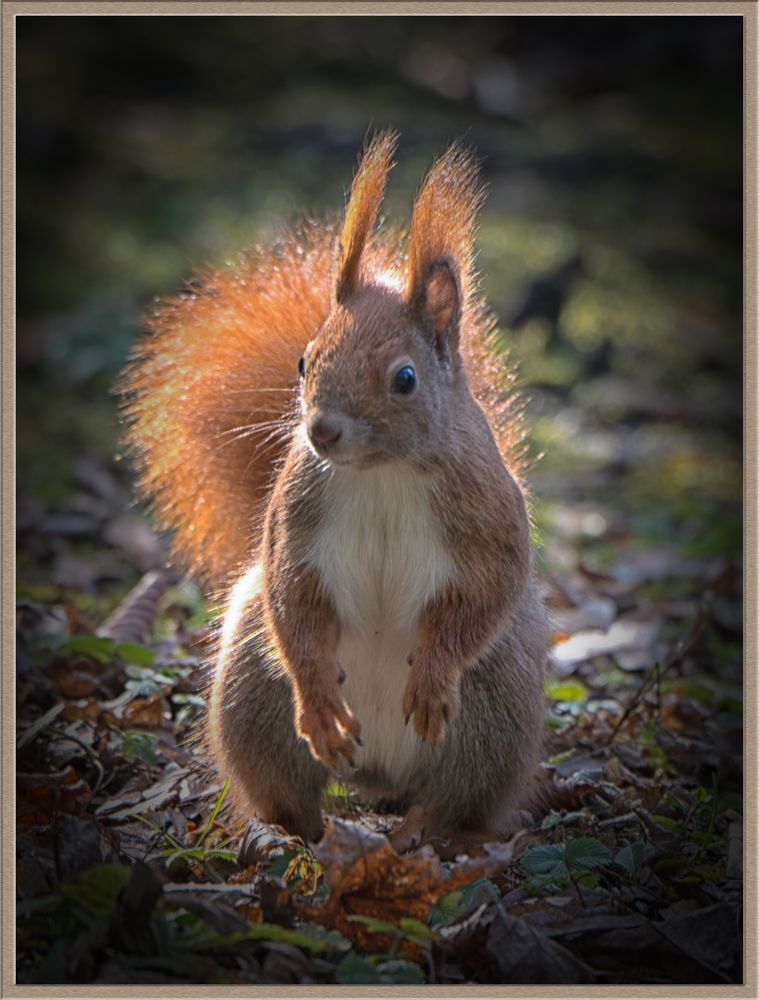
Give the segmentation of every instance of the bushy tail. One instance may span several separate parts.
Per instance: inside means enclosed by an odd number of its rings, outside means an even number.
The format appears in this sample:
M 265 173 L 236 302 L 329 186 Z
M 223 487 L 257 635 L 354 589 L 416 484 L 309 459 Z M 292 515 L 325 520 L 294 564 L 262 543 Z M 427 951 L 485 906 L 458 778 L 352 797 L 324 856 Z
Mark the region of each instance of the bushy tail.
M 179 295 L 160 302 L 146 320 L 146 330 L 119 384 L 127 423 L 127 442 L 134 457 L 141 492 L 151 503 L 159 525 L 173 532 L 175 554 L 209 589 L 221 591 L 250 563 L 258 547 L 263 514 L 276 467 L 286 451 L 298 414 L 298 360 L 348 283 L 357 281 L 358 272 L 396 272 L 403 283 L 416 258 L 413 232 L 408 263 L 400 231 L 372 232 L 396 138 L 388 131 L 377 136 L 363 155 L 341 227 L 306 221 L 283 232 L 278 244 L 248 253 L 233 270 L 212 270 L 202 274 Z M 494 324 L 485 308 L 471 293 L 462 350 L 475 394 L 488 414 L 506 462 L 519 474 L 521 436 L 507 369 L 491 354 L 487 342 Z M 459 150 L 443 159 L 445 170 L 430 174 L 436 186 L 464 167 L 464 155 Z M 471 196 L 473 213 L 480 192 L 472 176 L 460 190 Z M 473 224 L 466 222 L 467 241 L 473 238 Z M 467 255 L 467 286 L 471 266 Z
M 120 383 L 128 426 L 127 437 L 136 461 L 140 490 L 151 502 L 160 525 L 173 530 L 175 551 L 191 571 L 212 588 L 221 587 L 251 558 L 274 468 L 286 449 L 295 415 L 299 356 L 329 312 L 333 235 L 326 227 L 305 223 L 272 248 L 247 255 L 233 271 L 209 271 L 177 297 L 160 302 L 147 320 L 147 329 Z

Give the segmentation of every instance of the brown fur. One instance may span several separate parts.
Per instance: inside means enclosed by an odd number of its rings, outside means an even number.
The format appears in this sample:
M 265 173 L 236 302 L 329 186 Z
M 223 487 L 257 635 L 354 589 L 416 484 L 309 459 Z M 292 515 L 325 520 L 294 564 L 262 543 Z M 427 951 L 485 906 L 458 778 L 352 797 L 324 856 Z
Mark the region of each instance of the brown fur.
M 283 230 L 275 245 L 250 249 L 232 269 L 206 269 L 179 294 L 157 303 L 145 323 L 146 330 L 119 385 L 127 424 L 127 443 L 132 451 L 142 495 L 151 501 L 158 523 L 174 532 L 174 555 L 210 588 L 223 593 L 259 547 L 260 529 L 274 472 L 287 450 L 297 411 L 298 359 L 329 315 L 335 287 L 333 264 L 338 236 L 335 224 L 305 220 Z M 522 463 L 522 432 L 518 401 L 513 392 L 513 375 L 489 348 L 495 322 L 484 304 L 471 297 L 464 317 L 462 350 L 473 391 L 497 436 L 501 452 L 513 472 L 519 478 Z M 350 218 L 363 220 L 360 231 L 365 243 L 361 255 L 361 272 L 368 276 L 383 271 L 406 281 L 403 232 L 391 228 L 371 233 L 393 147 L 386 137 L 379 140 L 383 155 L 363 161 L 349 203 Z M 473 214 L 479 195 L 469 177 L 460 190 L 454 181 L 443 193 L 440 211 L 450 222 L 454 206 L 465 207 L 470 228 L 464 227 L 469 242 L 461 244 L 470 261 Z M 372 185 L 363 183 L 363 165 L 372 164 Z M 363 244 L 348 224 L 351 246 Z
M 352 559 L 349 543 L 329 534 L 334 498 L 374 470 L 398 479 L 403 501 L 426 532 L 449 579 L 422 606 L 408 657 L 405 691 L 390 692 L 418 736 L 412 765 L 400 777 L 384 770 L 372 746 L 352 779 L 367 791 L 415 803 L 428 834 L 459 829 L 501 830 L 530 782 L 537 758 L 547 626 L 531 580 L 528 515 L 521 479 L 521 431 L 518 408 L 488 348 L 494 321 L 476 293 L 472 246 L 482 190 L 471 154 L 455 144 L 434 164 L 415 201 L 406 258 L 399 233 L 373 233 L 397 137 L 384 132 L 364 151 L 340 231 L 307 223 L 285 235 L 279 250 L 256 251 L 234 272 L 213 272 L 202 289 L 159 306 L 124 381 L 132 444 L 137 452 L 141 485 L 197 573 L 221 587 L 244 565 L 260 562 L 260 573 L 245 576 L 231 598 L 211 699 L 211 733 L 220 770 L 231 775 L 244 807 L 313 839 L 319 832 L 319 793 L 330 771 L 353 761 L 362 728 L 343 695 L 338 651 L 351 626 L 318 566 L 335 548 Z M 417 375 L 413 393 L 394 391 L 396 372 L 409 365 Z M 312 432 L 319 423 L 334 435 L 322 444 Z M 297 362 L 303 355 L 304 379 L 297 391 Z
M 414 308 L 418 310 L 423 306 L 422 295 L 432 267 L 443 262 L 450 262 L 458 277 L 460 306 L 465 326 L 470 324 L 469 312 L 477 313 L 476 292 L 476 278 L 474 268 L 474 240 L 476 229 L 476 216 L 484 193 L 472 152 L 454 143 L 436 162 L 430 170 L 414 202 L 409 242 L 406 293 Z
M 365 248 L 376 221 L 385 190 L 388 173 L 392 165 L 392 157 L 399 136 L 391 131 L 387 131 L 377 136 L 365 149 L 352 187 L 338 244 L 337 279 L 335 286 L 335 300 L 340 303 L 357 291 L 361 283 L 361 269 Z
M 302 494 L 303 479 L 293 471 L 291 455 L 273 493 L 264 536 L 264 555 L 268 585 L 263 591 L 265 620 L 274 660 L 293 669 L 296 729 L 309 743 L 315 757 L 330 765 L 336 765 L 339 753 L 350 758 L 352 751 L 351 737 L 358 734 L 359 728 L 350 710 L 338 693 L 338 670 L 335 658 L 339 626 L 334 607 L 317 574 L 299 561 L 299 536 L 314 524 L 312 513 L 317 502 L 313 489 Z

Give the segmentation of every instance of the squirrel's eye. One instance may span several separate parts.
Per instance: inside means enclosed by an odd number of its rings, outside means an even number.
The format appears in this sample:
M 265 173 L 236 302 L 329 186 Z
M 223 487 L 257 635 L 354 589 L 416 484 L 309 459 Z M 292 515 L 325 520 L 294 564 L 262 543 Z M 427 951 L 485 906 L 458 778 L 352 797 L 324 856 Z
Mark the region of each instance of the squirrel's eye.
M 413 367 L 409 366 L 404 366 L 395 374 L 392 386 L 394 391 L 401 394 L 410 394 L 415 389 L 416 383 L 416 376 Z
M 303 356 L 301 356 L 298 363 L 298 371 L 301 378 L 303 378 L 305 374 L 305 361 Z

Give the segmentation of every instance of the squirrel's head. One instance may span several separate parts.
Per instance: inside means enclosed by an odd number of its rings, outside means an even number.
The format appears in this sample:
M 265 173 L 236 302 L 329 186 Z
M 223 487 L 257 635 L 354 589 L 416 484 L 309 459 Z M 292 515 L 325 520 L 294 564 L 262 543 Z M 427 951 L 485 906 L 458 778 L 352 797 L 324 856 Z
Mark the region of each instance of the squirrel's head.
M 300 361 L 304 429 L 311 449 L 321 458 L 333 464 L 363 468 L 380 462 L 407 459 L 422 462 L 436 453 L 445 436 L 451 414 L 452 394 L 465 378 L 459 347 L 474 284 L 472 260 L 475 219 L 482 193 L 474 160 L 464 148 L 452 145 L 431 168 L 414 203 L 406 263 L 393 272 L 376 272 L 364 264 L 365 251 L 372 235 L 397 139 L 393 132 L 380 133 L 366 149 L 353 182 L 337 246 L 331 311 Z

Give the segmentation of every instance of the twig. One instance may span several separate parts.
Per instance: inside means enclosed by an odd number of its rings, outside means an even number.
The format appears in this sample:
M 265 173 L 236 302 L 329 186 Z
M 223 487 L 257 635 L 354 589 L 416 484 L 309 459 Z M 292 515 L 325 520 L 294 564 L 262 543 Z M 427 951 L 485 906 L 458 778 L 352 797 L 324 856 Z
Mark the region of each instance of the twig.
M 35 738 L 38 734 L 58 716 L 64 707 L 64 703 L 62 702 L 56 704 L 20 734 L 17 740 L 16 749 L 18 750 Z
M 579 899 L 583 908 L 583 909 L 587 909 L 587 905 L 582 893 L 578 880 L 573 873 L 571 869 L 567 865 L 567 870 L 569 874 L 570 879 L 577 893 Z
M 96 782 L 92 788 L 92 794 L 93 796 L 98 792 L 102 785 L 105 777 L 105 770 L 102 764 L 98 758 L 93 748 L 89 746 L 77 737 L 65 732 L 61 734 L 61 741 L 70 741 L 81 747 L 89 756 L 98 771 L 98 777 Z
M 658 703 L 660 704 L 661 690 L 661 678 L 673 667 L 681 663 L 691 650 L 700 636 L 703 629 L 706 615 L 702 606 L 695 617 L 689 634 L 669 655 L 662 669 L 657 661 L 647 675 L 645 681 L 635 693 L 627 707 L 617 722 L 606 743 L 607 746 L 612 744 L 623 725 L 654 684 L 656 686 Z
M 634 812 L 630 812 L 623 815 L 612 817 L 608 819 L 600 821 L 598 824 L 598 829 L 619 826 L 623 826 L 633 821 L 641 822 L 639 816 Z

